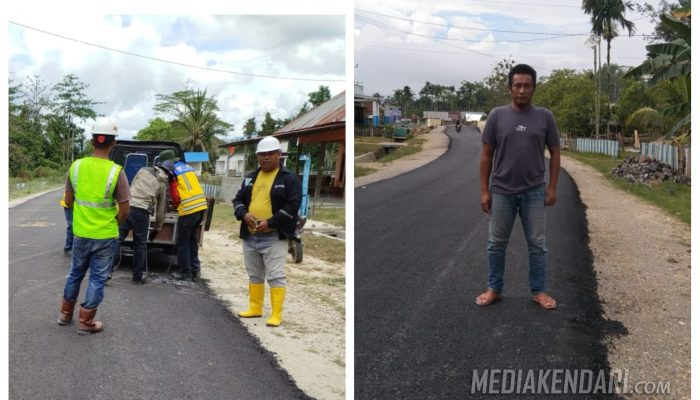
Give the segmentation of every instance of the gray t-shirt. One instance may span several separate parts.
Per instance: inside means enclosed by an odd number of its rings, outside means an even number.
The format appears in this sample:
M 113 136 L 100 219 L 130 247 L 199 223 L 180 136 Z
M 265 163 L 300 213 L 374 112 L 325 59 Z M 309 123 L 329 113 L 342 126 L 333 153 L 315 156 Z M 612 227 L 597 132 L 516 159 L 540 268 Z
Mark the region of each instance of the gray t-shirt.
M 514 111 L 510 105 L 494 108 L 490 113 L 485 125 L 482 137 L 482 143 L 493 145 L 495 149 L 493 171 L 491 179 L 491 189 L 493 193 L 509 194 L 526 192 L 544 183 L 545 173 L 544 154 L 545 144 L 548 148 L 559 147 L 559 134 L 553 114 L 547 109 L 535 106 L 530 106 L 523 111 Z

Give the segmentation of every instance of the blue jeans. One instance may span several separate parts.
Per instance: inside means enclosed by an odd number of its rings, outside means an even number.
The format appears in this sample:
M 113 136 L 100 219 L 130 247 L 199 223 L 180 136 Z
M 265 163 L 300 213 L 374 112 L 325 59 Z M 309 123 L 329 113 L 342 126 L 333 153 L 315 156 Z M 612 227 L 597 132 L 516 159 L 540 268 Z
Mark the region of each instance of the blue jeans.
M 66 238 L 64 246 L 64 250 L 68 250 L 72 249 L 73 242 L 72 221 L 73 214 L 71 208 L 64 208 L 64 212 L 67 225 L 66 234 Z
M 111 268 L 114 252 L 116 251 L 117 239 L 112 239 L 96 240 L 83 238 L 75 236 L 73 244 L 71 268 L 66 281 L 63 297 L 68 301 L 76 301 L 79 294 L 81 283 L 88 269 L 90 270 L 89 281 L 84 302 L 81 306 L 88 309 L 96 308 L 101 302 L 104 296 L 104 287 L 109 272 Z
M 127 221 L 123 224 L 119 226 L 119 240 L 117 248 L 115 252 L 113 264 L 116 266 L 119 261 L 121 251 L 120 247 L 131 229 L 133 231 L 132 238 L 132 248 L 134 253 L 133 262 L 133 277 L 140 279 L 145 271 L 147 252 L 147 244 L 149 229 L 149 223 L 150 215 L 148 211 L 137 207 L 130 207 L 130 212 Z
M 506 251 L 516 214 L 520 217 L 528 245 L 529 263 L 529 279 L 530 289 L 533 294 L 545 291 L 546 258 L 547 254 L 545 229 L 546 221 L 545 196 L 545 185 L 543 184 L 530 191 L 516 194 L 503 194 L 493 193 L 492 198 L 488 248 L 488 287 L 499 293 L 503 291 L 503 280 Z
M 200 270 L 200 262 L 198 256 L 198 251 L 199 247 L 197 239 L 198 239 L 197 229 L 204 217 L 205 209 L 194 213 L 179 217 L 177 224 L 177 238 L 176 243 L 178 254 L 178 264 L 180 268 L 180 273 L 184 275 L 197 274 Z

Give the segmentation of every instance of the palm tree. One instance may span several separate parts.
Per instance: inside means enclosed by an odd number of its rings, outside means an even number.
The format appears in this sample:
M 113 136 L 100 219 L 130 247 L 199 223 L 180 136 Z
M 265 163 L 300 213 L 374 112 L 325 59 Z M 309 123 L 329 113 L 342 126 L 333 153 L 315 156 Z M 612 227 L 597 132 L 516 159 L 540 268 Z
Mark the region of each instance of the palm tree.
M 592 29 L 592 33 L 601 36 L 607 43 L 607 59 L 608 81 L 610 83 L 610 52 L 612 39 L 618 36 L 617 28 L 618 24 L 628 31 L 631 37 L 635 30 L 635 24 L 625 18 L 625 12 L 628 8 L 632 10 L 632 5 L 624 3 L 623 0 L 582 0 L 582 7 L 585 13 L 591 15 Z M 611 95 L 609 105 L 613 102 Z M 609 123 L 607 129 L 609 137 Z
M 182 144 L 185 149 L 192 151 L 206 151 L 207 134 L 215 133 L 220 133 L 220 127 L 224 124 L 231 126 L 219 119 L 216 113 L 219 109 L 214 96 L 208 97 L 206 89 L 200 90 L 187 89 L 182 91 L 175 92 L 169 95 L 156 94 L 156 98 L 160 101 L 154 106 L 154 112 L 174 115 L 175 119 L 172 124 L 183 128 L 189 134 Z
M 663 25 L 675 32 L 677 39 L 670 42 L 647 45 L 647 59 L 640 65 L 628 72 L 625 76 L 634 77 L 650 76 L 648 84 L 659 85 L 665 81 L 673 81 L 680 89 L 682 97 L 661 111 L 662 116 L 676 117 L 677 122 L 667 131 L 666 138 L 675 135 L 683 127 L 690 124 L 691 112 L 691 29 L 688 23 L 670 16 L 662 15 L 661 20 Z

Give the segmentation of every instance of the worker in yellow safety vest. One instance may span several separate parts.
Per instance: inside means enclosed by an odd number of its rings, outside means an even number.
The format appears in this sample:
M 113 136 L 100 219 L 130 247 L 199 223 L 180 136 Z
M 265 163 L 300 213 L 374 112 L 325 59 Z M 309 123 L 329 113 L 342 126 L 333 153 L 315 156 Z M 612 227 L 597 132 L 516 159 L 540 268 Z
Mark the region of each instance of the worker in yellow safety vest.
M 118 237 L 118 224 L 126 221 L 129 211 L 130 192 L 127 178 L 120 166 L 109 160 L 109 154 L 116 141 L 117 127 L 113 125 L 99 125 L 92 128 L 92 145 L 94 149 L 93 156 L 80 159 L 73 162 L 68 171 L 64 193 L 66 206 L 73 211 L 73 239 L 71 268 L 65 283 L 58 322 L 59 325 L 67 325 L 71 323 L 82 280 L 89 269 L 89 282 L 85 295 L 85 300 L 80 306 L 78 333 L 83 334 L 103 331 L 103 323 L 95 320 L 96 311 L 104 296 L 104 286 L 111 268 Z
M 168 161 L 174 162 L 174 168 L 173 172 L 177 181 L 177 188 L 180 199 L 180 203 L 178 207 L 177 237 L 176 242 L 179 271 L 172 274 L 176 280 L 195 281 L 199 278 L 201 268 L 198 256 L 199 244 L 199 226 L 204 223 L 204 218 L 207 207 L 207 199 L 193 168 L 180 160 L 173 150 L 165 150 L 159 154 L 160 159 L 164 164 Z
M 64 253 L 67 254 L 71 251 L 73 242 L 72 219 L 72 209 L 67 206 L 65 202 L 65 191 L 63 197 L 58 204 L 63 208 L 66 221 L 67 225 L 66 232 L 66 237 L 64 245 Z

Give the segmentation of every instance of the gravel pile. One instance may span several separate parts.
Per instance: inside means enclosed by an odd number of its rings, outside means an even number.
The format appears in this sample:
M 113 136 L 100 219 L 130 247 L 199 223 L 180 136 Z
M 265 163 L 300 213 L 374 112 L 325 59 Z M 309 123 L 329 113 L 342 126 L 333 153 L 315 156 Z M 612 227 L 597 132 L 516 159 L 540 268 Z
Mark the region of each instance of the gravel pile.
M 612 170 L 612 174 L 631 182 L 643 183 L 645 184 L 654 181 L 670 181 L 683 184 L 690 185 L 690 177 L 685 176 L 680 173 L 673 170 L 671 166 L 662 162 L 643 155 L 626 158 L 622 163 Z

